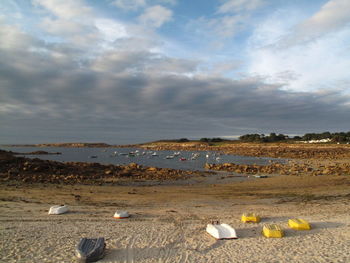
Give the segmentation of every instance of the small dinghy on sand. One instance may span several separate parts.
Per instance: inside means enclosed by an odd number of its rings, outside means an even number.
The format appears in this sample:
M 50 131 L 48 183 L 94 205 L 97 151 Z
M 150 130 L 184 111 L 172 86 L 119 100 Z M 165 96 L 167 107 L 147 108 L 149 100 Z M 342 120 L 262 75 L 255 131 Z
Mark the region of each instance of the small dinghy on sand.
M 310 230 L 311 228 L 310 224 L 305 220 L 301 219 L 293 218 L 295 219 L 289 219 L 288 223 L 289 227 L 295 230 Z
M 212 222 L 212 223 L 207 225 L 206 230 L 210 235 L 217 239 L 237 239 L 236 231 L 232 227 L 227 224 L 221 224 L 218 222 Z
M 48 213 L 50 215 L 55 215 L 62 214 L 68 212 L 68 206 L 66 205 L 54 205 L 56 206 L 51 206 Z
M 265 237 L 272 238 L 282 238 L 284 235 L 284 233 L 282 229 L 279 225 L 275 224 L 267 224 L 263 226 L 263 232 L 262 232 Z
M 85 238 L 81 238 L 79 243 L 76 248 L 76 255 L 79 263 L 80 262 L 95 262 L 104 257 L 105 249 L 105 242 L 104 238 L 95 238 L 91 239 Z
M 122 219 L 129 218 L 130 216 L 130 214 L 126 211 L 116 211 L 113 217 L 116 219 Z
M 260 216 L 254 213 L 244 213 L 241 218 L 241 221 L 245 223 L 251 222 L 255 223 L 259 223 L 261 220 Z

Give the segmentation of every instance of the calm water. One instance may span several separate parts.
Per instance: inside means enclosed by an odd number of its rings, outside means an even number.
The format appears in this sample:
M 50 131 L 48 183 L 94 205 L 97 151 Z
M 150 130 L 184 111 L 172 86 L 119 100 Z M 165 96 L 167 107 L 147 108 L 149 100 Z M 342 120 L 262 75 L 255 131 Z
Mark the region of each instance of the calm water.
M 247 164 L 267 165 L 269 160 L 272 160 L 276 162 L 285 162 L 285 160 L 281 159 L 258 157 L 252 157 L 233 155 L 220 154 L 219 152 L 197 151 L 182 151 L 172 159 L 166 159 L 166 157 L 170 158 L 174 155 L 175 151 L 156 151 L 157 156 L 153 156 L 154 151 L 135 148 L 75 148 L 53 147 L 3 147 L 2 145 L 1 149 L 24 153 L 29 152 L 37 151 L 39 150 L 49 152 L 61 152 L 61 155 L 25 155 L 29 158 L 38 158 L 46 160 L 50 160 L 66 162 L 70 161 L 79 162 L 96 162 L 104 164 L 108 164 L 119 165 L 128 164 L 132 162 L 145 166 L 151 166 L 163 168 L 167 168 L 187 170 L 204 170 L 205 163 L 224 163 Z M 181 161 L 179 158 L 184 158 L 187 160 Z M 192 157 L 197 154 L 197 157 Z M 135 153 L 131 155 L 128 153 Z

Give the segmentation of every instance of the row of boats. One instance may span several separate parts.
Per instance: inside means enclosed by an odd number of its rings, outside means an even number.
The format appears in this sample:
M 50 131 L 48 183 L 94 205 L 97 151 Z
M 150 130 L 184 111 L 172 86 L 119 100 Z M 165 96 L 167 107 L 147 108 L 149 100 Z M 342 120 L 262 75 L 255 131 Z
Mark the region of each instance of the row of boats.
M 98 238 L 81 238 L 76 248 L 76 255 L 79 262 L 94 262 L 104 257 L 105 249 L 106 246 L 104 237 Z M 237 239 L 238 237 L 235 229 L 229 225 L 218 221 L 213 221 L 206 226 L 206 232 L 216 239 L 220 240 L 225 239 Z M 284 230 L 277 224 L 264 224 L 262 231 L 263 236 L 270 238 L 280 238 L 284 236 Z M 298 218 L 293 218 L 288 220 L 288 226 L 294 230 L 310 230 L 311 226 L 306 220 Z M 261 217 L 254 213 L 244 213 L 241 218 L 241 221 L 245 223 L 258 223 L 261 221 Z M 51 207 L 48 214 L 55 215 L 67 213 L 69 209 L 67 205 L 57 205 Z M 130 217 L 129 211 L 116 211 L 113 217 L 116 219 L 125 219 Z
M 141 156 L 156 157 L 160 157 L 160 155 L 155 151 L 144 151 L 140 152 L 139 150 L 134 150 L 136 151 L 126 152 L 122 152 L 114 151 L 110 156 L 110 157 L 123 156 L 130 157 Z M 193 160 L 197 160 L 201 155 L 202 154 L 197 152 L 195 153 L 191 153 L 190 157 L 181 156 L 181 152 L 179 151 L 177 152 L 172 153 L 174 154 L 167 155 L 163 158 L 166 159 L 172 159 L 179 158 L 180 161 Z M 211 154 L 206 152 L 205 157 L 207 159 L 211 158 L 217 161 L 220 161 L 221 159 L 220 155 L 223 155 L 220 153 L 215 153 Z M 98 156 L 96 155 L 92 155 L 88 157 L 91 158 L 98 158 Z

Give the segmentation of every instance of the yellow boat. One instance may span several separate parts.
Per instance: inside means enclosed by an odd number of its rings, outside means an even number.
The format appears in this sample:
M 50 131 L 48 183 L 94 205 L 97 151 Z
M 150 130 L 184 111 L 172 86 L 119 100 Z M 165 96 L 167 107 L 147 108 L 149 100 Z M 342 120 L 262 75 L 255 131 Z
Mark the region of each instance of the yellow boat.
M 305 220 L 301 219 L 296 219 L 296 218 L 294 219 L 289 219 L 288 223 L 289 227 L 295 230 L 310 230 L 311 228 L 310 224 Z
M 269 225 L 264 225 L 263 230 L 263 234 L 265 237 L 272 238 L 280 238 L 284 236 L 284 232 L 283 231 L 280 227 L 279 225 L 273 224 L 267 224 Z
M 259 216 L 254 213 L 244 213 L 242 216 L 241 221 L 245 223 L 250 222 L 259 223 L 261 220 L 260 216 Z

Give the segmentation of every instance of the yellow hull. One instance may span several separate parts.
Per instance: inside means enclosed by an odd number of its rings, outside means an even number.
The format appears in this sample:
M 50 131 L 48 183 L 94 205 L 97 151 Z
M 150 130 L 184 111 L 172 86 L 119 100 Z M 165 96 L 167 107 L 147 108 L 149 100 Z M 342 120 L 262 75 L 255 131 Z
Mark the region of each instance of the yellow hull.
M 274 224 L 269 224 L 271 225 L 264 225 L 263 230 L 263 234 L 265 237 L 272 238 L 280 238 L 284 236 L 284 233 L 282 229 L 278 225 Z
M 301 219 L 289 219 L 288 223 L 289 227 L 295 230 L 310 230 L 311 228 L 310 224 L 305 220 Z
M 244 213 L 242 216 L 241 220 L 245 223 L 250 222 L 259 223 L 261 220 L 260 216 L 257 215 L 253 213 Z

